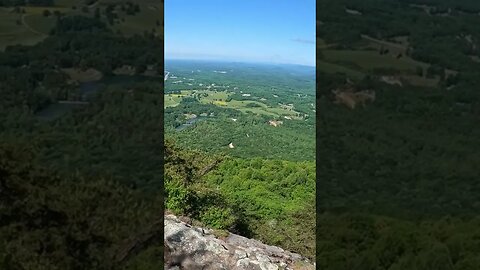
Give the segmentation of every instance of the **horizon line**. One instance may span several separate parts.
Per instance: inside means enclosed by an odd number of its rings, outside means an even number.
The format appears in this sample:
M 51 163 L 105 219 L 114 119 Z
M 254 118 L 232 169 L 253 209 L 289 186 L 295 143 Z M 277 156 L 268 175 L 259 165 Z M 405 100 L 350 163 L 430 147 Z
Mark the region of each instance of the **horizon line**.
M 231 60 L 215 59 L 211 59 L 191 58 L 166 58 L 165 56 L 164 61 L 178 60 L 189 61 L 193 61 L 214 62 L 224 62 L 235 63 L 256 64 L 279 65 L 290 65 L 307 67 L 316 68 L 316 65 L 301 64 L 295 63 L 275 62 L 262 61 L 246 60 Z

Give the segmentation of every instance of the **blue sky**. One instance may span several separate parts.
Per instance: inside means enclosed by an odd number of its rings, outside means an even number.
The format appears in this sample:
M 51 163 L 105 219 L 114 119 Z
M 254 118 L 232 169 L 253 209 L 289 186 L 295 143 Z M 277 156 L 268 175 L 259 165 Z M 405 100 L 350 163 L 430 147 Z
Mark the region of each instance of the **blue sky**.
M 190 59 L 277 63 L 295 64 L 315 66 L 315 0 L 165 0 L 165 59 Z

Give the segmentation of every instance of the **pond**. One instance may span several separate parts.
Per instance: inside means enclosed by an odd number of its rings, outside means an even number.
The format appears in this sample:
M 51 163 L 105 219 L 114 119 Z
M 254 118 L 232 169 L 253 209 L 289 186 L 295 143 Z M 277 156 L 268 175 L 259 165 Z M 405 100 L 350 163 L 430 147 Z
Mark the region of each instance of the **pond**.
M 111 86 L 116 85 L 127 86 L 131 85 L 135 83 L 146 82 L 150 81 L 151 82 L 163 82 L 163 77 L 153 77 L 137 75 L 132 76 L 126 75 L 113 75 L 111 76 L 107 76 L 98 81 L 95 81 L 80 83 L 79 86 L 80 91 L 84 99 L 87 99 L 96 93 L 100 89 L 104 86 Z
M 104 86 L 118 85 L 127 86 L 135 83 L 142 82 L 150 81 L 155 82 L 162 82 L 164 77 L 152 77 L 136 75 L 137 76 L 119 75 L 105 77 L 98 81 L 93 81 L 80 83 L 79 86 L 80 93 L 82 96 L 82 101 L 88 101 Z M 66 104 L 58 103 L 54 103 L 39 111 L 36 114 L 40 119 L 45 120 L 52 120 L 57 118 L 72 110 L 86 105 L 87 103 L 83 104 L 77 103 L 79 104 L 72 103 Z
M 206 117 L 199 117 L 191 119 L 190 119 L 186 121 L 187 122 L 175 128 L 176 131 L 180 131 L 195 124 L 195 123 L 206 119 Z

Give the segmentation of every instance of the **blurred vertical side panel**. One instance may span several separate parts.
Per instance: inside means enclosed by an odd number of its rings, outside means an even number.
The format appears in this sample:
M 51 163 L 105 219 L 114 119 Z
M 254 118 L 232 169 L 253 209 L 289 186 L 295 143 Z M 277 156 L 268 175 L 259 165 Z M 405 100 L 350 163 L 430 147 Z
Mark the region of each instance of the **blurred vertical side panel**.
M 317 264 L 320 269 L 330 270 L 349 269 L 478 269 L 480 265 L 479 232 L 479 214 L 480 206 L 478 165 L 480 161 L 478 120 L 479 116 L 479 49 L 480 31 L 474 25 L 480 23 L 480 3 L 464 0 L 452 1 L 407 1 L 343 0 L 336 1 L 318 0 L 317 5 L 317 107 L 318 111 L 317 176 Z
M 0 241 L 0 269 L 163 269 L 163 261 L 163 69 L 163 1 L 145 0 L 132 1 L 110 0 L 48 0 L 14 1 L 0 1 Z

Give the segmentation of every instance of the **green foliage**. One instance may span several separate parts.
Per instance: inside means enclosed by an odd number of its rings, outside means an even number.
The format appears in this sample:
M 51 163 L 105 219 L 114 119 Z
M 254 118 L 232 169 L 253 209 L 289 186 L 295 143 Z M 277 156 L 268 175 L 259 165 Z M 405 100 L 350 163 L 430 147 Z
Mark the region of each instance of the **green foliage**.
M 154 245 L 149 247 L 143 252 L 137 256 L 128 261 L 125 266 L 123 266 L 122 270 L 160 270 L 164 269 L 163 254 L 163 247 L 160 245 Z
M 170 210 L 177 214 L 183 215 L 187 214 L 188 206 L 188 202 L 191 200 L 192 192 L 183 185 L 180 181 L 176 181 L 171 179 L 167 176 L 165 179 L 164 191 L 165 193 L 165 207 Z
M 227 159 L 217 156 L 208 156 L 202 152 L 182 149 L 171 142 L 166 141 L 165 200 L 166 208 L 178 214 L 186 214 L 212 228 L 225 229 L 262 240 L 269 244 L 278 245 L 313 258 L 315 249 L 315 217 L 314 197 L 315 191 L 315 174 L 313 162 L 293 162 L 276 160 L 254 159 Z M 208 167 L 208 172 L 203 178 L 201 172 L 205 172 Z M 211 164 L 218 164 L 214 168 Z
M 27 148 L 2 144 L 0 150 L 1 191 L 0 196 L 0 238 L 3 244 L 0 250 L 0 265 L 7 269 L 111 269 L 115 264 L 113 258 L 124 240 L 143 229 L 145 225 L 158 217 L 159 207 L 142 199 L 139 193 L 127 189 L 107 179 L 86 179 L 78 175 L 74 175 L 67 178 L 62 177 L 31 162 L 33 155 L 32 150 Z
M 83 59 L 86 68 L 110 69 L 123 61 L 137 60 L 139 47 L 131 44 L 154 46 L 155 41 L 150 37 L 134 39 L 122 38 L 108 32 L 93 34 L 84 31 L 97 23 L 87 20 L 74 18 L 63 26 L 68 34 L 61 32 L 34 46 L 13 46 L 0 53 L 0 92 L 3 98 L 0 102 L 0 228 L 0 269 L 137 269 L 163 268 L 163 251 L 159 230 L 151 232 L 151 227 L 162 227 L 158 222 L 162 217 L 163 197 L 160 191 L 163 179 L 162 160 L 163 138 L 157 134 L 162 134 L 162 98 L 158 81 L 143 78 L 143 83 L 135 83 L 135 77 L 130 77 L 128 82 L 112 82 L 111 77 L 104 78 L 101 82 L 109 84 L 86 94 L 76 85 L 70 83 L 60 67 L 78 68 Z M 82 100 L 79 92 L 88 96 L 90 103 L 71 108 L 46 121 L 40 117 L 44 111 L 63 104 L 55 104 L 57 100 Z M 146 248 L 133 251 L 128 250 L 130 242 L 146 231 L 153 234 L 153 240 Z M 110 42 L 110 47 L 119 49 L 118 54 L 132 55 L 120 61 L 99 47 Z M 129 255 L 122 259 L 116 258 L 124 254 Z M 152 64 L 158 58 L 149 58 Z
M 219 189 L 229 203 L 241 211 L 243 222 L 249 224 L 250 228 L 246 231 L 240 231 L 244 234 L 249 234 L 268 243 L 282 246 L 309 256 L 313 256 L 315 248 L 314 241 L 314 215 L 315 177 L 314 164 L 310 162 L 293 162 L 274 160 L 266 160 L 257 158 L 252 160 L 240 159 L 234 159 L 223 162 L 218 169 L 208 174 L 205 180 L 210 185 Z
M 457 70 L 469 68 L 474 68 L 474 64 L 467 56 L 472 53 L 472 46 L 464 39 L 457 38 L 460 34 L 471 35 L 477 39 L 480 35 L 480 31 L 473 26 L 479 22 L 478 16 L 474 16 L 480 8 L 478 2 L 467 0 L 458 1 L 454 3 L 448 0 L 422 1 L 418 0 L 398 1 L 390 1 L 368 0 L 364 1 L 356 0 L 342 0 L 331 2 L 321 0 L 317 6 L 317 17 L 322 23 L 322 27 L 317 28 L 317 35 L 329 44 L 336 44 L 340 48 L 358 48 L 362 40 L 361 35 L 366 35 L 384 40 L 388 40 L 394 37 L 407 36 L 409 44 L 413 50 L 410 55 L 416 60 Z M 349 15 L 344 8 L 360 11 L 363 15 Z M 440 16 L 441 10 L 447 11 L 451 8 L 451 13 L 447 16 Z M 426 12 L 426 7 L 429 11 L 430 15 Z M 418 27 L 410 27 L 414 24 Z
M 317 234 L 322 236 L 317 243 L 317 263 L 325 269 L 463 269 L 469 265 L 475 265 L 476 258 L 475 251 L 478 240 L 473 240 L 472 236 L 478 233 L 478 220 L 465 221 L 460 219 L 445 219 L 421 223 L 389 218 L 368 214 L 333 214 L 325 213 L 317 216 Z M 444 234 L 445 238 L 438 238 L 435 233 L 439 226 L 445 229 Z M 456 247 L 454 243 L 459 241 L 463 243 Z
M 52 31 L 53 34 L 59 35 L 71 32 L 81 32 L 85 31 L 87 32 L 106 31 L 106 25 L 99 20 L 90 18 L 83 16 L 70 16 L 61 18 Z
M 236 220 L 235 219 L 235 214 L 231 208 L 225 208 L 214 206 L 212 206 L 201 212 L 199 218 L 200 221 L 207 226 L 217 229 L 227 229 L 232 228 L 235 224 Z
M 477 127 L 479 98 L 478 93 L 478 65 L 468 57 L 473 53 L 468 39 L 477 44 L 480 33 L 473 25 L 479 23 L 478 16 L 473 15 L 480 7 L 476 1 L 446 1 L 442 0 L 418 1 L 341 0 L 333 2 L 321 1 L 317 4 L 317 15 L 322 24 L 317 33 L 328 44 L 337 43 L 336 50 L 366 51 L 364 47 L 389 46 L 389 50 L 404 50 L 405 55 L 419 61 L 415 71 L 417 75 L 441 79 L 436 87 L 415 87 L 405 83 L 401 87 L 384 85 L 376 79 L 350 82 L 356 90 L 371 89 L 375 91 L 375 101 L 362 108 L 348 109 L 333 102 L 335 98 L 331 91 L 346 85 L 347 75 L 318 72 L 317 106 L 320 115 L 318 132 L 317 161 L 321 186 L 317 200 L 317 265 L 323 269 L 419 269 L 473 269 L 478 266 L 479 243 L 475 236 L 478 232 L 478 175 L 476 167 L 480 159 L 478 148 L 480 131 Z M 401 77 L 406 74 L 397 68 L 379 71 L 379 75 L 388 74 Z M 345 8 L 359 11 L 362 15 L 353 15 L 346 12 Z M 360 34 L 367 35 L 377 40 L 362 38 Z
M 220 229 L 233 228 L 237 222 L 236 215 L 232 210 L 232 206 L 225 203 L 223 196 L 207 185 L 203 184 L 200 180 L 199 173 L 219 161 L 220 157 L 213 157 L 207 158 L 204 153 L 187 151 L 181 149 L 177 147 L 170 141 L 166 141 L 165 172 L 165 208 L 179 215 L 188 215 L 199 220 L 205 225 Z

